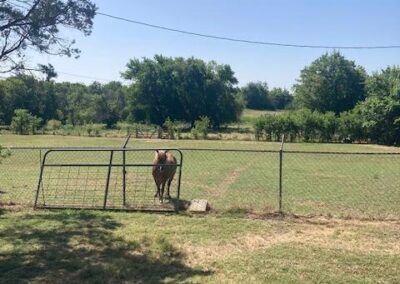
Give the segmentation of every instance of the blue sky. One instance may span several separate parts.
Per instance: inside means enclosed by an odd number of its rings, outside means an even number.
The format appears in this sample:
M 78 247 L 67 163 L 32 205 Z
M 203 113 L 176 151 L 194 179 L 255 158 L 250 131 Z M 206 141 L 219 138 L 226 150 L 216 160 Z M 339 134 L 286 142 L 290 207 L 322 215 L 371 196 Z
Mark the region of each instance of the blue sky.
M 147 0 L 139 1 L 117 0 L 96 0 L 100 12 L 159 25 L 202 33 L 254 40 L 298 44 L 321 45 L 400 45 L 400 0 L 378 0 L 374 1 L 360 0 L 276 0 L 272 1 L 266 0 L 200 0 L 196 1 L 182 0 Z M 77 40 L 77 46 L 83 51 L 79 59 L 31 55 L 31 62 L 52 63 L 59 72 L 58 81 L 75 81 L 89 83 L 94 79 L 71 76 L 63 73 L 71 73 L 104 80 L 120 80 L 120 73 L 130 58 L 152 57 L 156 54 L 171 56 L 196 57 L 207 61 L 211 60 L 231 65 L 241 86 L 250 81 L 265 81 L 272 87 L 291 87 L 299 76 L 301 69 L 327 51 L 322 49 L 301 49 L 286 47 L 261 46 L 200 38 L 158 30 L 122 22 L 99 15 L 95 18 L 93 33 L 88 38 L 69 31 L 66 35 Z M 365 67 L 368 72 L 377 71 L 389 65 L 400 65 L 400 49 L 390 50 L 341 50 L 346 57 Z

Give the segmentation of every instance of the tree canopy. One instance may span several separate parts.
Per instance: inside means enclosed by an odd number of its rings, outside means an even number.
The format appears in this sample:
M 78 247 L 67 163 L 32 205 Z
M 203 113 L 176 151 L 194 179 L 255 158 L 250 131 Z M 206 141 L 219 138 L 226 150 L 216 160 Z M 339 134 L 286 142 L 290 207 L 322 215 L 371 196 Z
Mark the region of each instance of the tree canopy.
M 373 142 L 391 145 L 395 144 L 400 145 L 400 67 L 389 67 L 379 73 L 375 73 L 368 79 L 366 89 L 368 90 L 367 99 L 363 102 L 359 103 L 354 111 L 360 116 L 363 122 L 363 126 L 366 131 L 368 136 Z
M 366 77 L 366 73 L 362 67 L 356 66 L 354 62 L 348 60 L 338 52 L 328 53 L 323 55 L 302 70 L 298 82 L 294 87 L 296 104 L 299 106 L 323 112 L 332 111 L 338 114 L 344 111 L 351 110 L 357 103 L 365 98 L 365 90 L 364 86 Z
M 245 101 L 247 108 L 260 110 L 269 109 L 271 110 L 274 109 L 273 103 L 269 96 L 269 91 L 267 83 L 263 82 L 250 82 L 245 86 L 241 88 L 241 92 Z
M 189 122 L 193 125 L 196 120 L 203 116 L 207 116 L 215 128 L 224 123 L 232 122 L 238 119 L 243 108 L 243 103 L 236 87 L 237 81 L 232 70 L 229 65 L 220 65 L 212 61 L 207 63 L 202 60 L 193 58 L 174 58 L 157 55 L 153 59 L 145 58 L 141 60 L 133 58 L 127 65 L 127 69 L 123 74 L 124 78 L 132 81 L 130 88 L 130 113 L 132 120 L 141 121 L 162 125 L 167 118 Z
M 90 35 L 93 24 L 92 20 L 96 12 L 96 7 L 92 0 L 27 0 L 9 1 L 1 0 L 0 3 L 0 72 L 8 72 L 17 69 L 24 69 L 23 62 L 25 50 L 30 48 L 38 52 L 53 55 L 77 56 L 80 51 L 74 47 L 74 40 L 65 38 L 62 34 L 63 29 L 72 29 L 80 31 L 85 35 Z
M 80 125 L 86 123 L 103 123 L 110 126 L 119 121 L 127 119 L 127 113 L 126 109 L 127 101 L 127 88 L 119 82 L 112 82 L 105 84 L 101 84 L 96 82 L 88 86 L 83 84 L 63 82 L 64 83 L 56 83 L 52 81 L 37 80 L 33 76 L 23 75 L 18 75 L 4 80 L 0 80 L 0 124 L 11 124 L 12 118 L 16 109 L 25 109 L 34 116 L 38 116 L 45 122 L 52 119 L 59 120 L 65 124 Z

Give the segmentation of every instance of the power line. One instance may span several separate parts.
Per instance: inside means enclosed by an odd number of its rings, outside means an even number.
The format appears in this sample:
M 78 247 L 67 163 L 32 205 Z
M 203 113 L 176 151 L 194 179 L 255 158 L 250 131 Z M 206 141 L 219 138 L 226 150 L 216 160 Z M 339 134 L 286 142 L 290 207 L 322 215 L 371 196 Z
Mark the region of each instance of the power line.
M 251 44 L 259 45 L 276 46 L 299 48 L 325 49 L 396 49 L 400 48 L 400 45 L 394 45 L 372 46 L 338 46 L 316 45 L 296 44 L 280 43 L 276 42 L 256 41 L 237 38 L 234 38 L 216 35 L 206 34 L 200 33 L 184 30 L 158 25 L 148 23 L 131 19 L 129 19 L 100 12 L 97 12 L 97 14 L 114 19 L 131 23 L 157 29 L 189 35 L 194 36 L 221 40 Z
M 58 71 L 56 69 L 56 73 L 69 76 L 82 78 L 89 79 L 97 81 L 105 81 L 109 82 L 113 81 L 113 80 L 101 78 L 98 78 L 85 75 L 75 74 L 66 72 Z

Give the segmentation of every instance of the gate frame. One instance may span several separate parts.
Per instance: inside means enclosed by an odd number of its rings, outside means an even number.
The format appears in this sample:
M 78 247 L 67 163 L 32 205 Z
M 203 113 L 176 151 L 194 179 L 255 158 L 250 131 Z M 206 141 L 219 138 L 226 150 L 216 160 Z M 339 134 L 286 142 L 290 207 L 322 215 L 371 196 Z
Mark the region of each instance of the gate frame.
M 179 153 L 179 162 L 175 165 L 179 168 L 177 182 L 177 191 L 176 200 L 174 203 L 175 212 L 179 211 L 182 172 L 183 160 L 183 154 L 181 150 L 176 148 L 126 148 L 125 144 L 123 148 L 113 148 L 101 147 L 85 148 L 81 147 L 61 148 L 52 148 L 46 151 L 41 161 L 39 178 L 34 203 L 34 209 L 66 209 L 70 208 L 79 209 L 93 209 L 91 210 L 100 209 L 104 210 L 147 211 L 169 211 L 167 210 L 159 210 L 151 208 L 148 209 L 144 208 L 130 208 L 126 207 L 126 167 L 152 167 L 153 164 L 136 163 L 130 164 L 126 164 L 126 152 L 141 152 L 161 150 L 167 151 L 175 151 Z M 102 208 L 71 207 L 54 206 L 48 207 L 44 204 L 43 206 L 38 206 L 38 204 L 40 189 L 43 184 L 43 174 L 45 167 L 69 167 L 108 167 L 106 179 L 106 185 L 104 193 L 104 200 Z M 108 163 L 62 163 L 46 164 L 47 156 L 53 152 L 110 152 L 110 158 Z M 121 167 L 123 171 L 123 184 L 121 190 L 122 190 L 123 200 L 120 208 L 108 208 L 107 205 L 109 185 L 112 169 L 114 167 Z M 114 152 L 122 152 L 123 155 L 122 164 L 113 164 L 113 160 Z

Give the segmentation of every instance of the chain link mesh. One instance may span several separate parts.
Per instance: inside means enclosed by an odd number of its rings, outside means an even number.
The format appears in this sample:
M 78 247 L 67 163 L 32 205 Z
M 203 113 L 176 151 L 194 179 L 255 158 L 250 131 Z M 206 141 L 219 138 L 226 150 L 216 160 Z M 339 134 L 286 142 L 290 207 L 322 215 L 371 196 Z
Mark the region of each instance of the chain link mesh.
M 373 217 L 400 217 L 400 154 L 344 153 L 323 153 L 284 151 L 283 155 L 282 174 L 282 211 L 297 214 L 320 214 L 336 216 Z M 207 199 L 212 209 L 217 211 L 246 210 L 265 213 L 279 211 L 279 151 L 202 149 L 182 149 L 183 155 L 182 181 L 180 199 L 187 201 L 194 199 Z M 56 155 L 49 155 L 49 163 L 71 164 L 84 162 L 88 166 L 82 167 L 67 166 L 49 168 L 44 173 L 43 193 L 49 194 L 39 195 L 38 202 L 73 207 L 102 207 L 104 202 L 104 192 L 108 168 L 95 165 L 109 163 L 110 151 L 84 152 L 61 152 Z M 33 205 L 40 173 L 40 162 L 47 149 L 28 149 L 11 149 L 11 155 L 0 164 L 0 204 L 16 204 Z M 132 166 L 126 167 L 126 206 L 139 208 L 158 207 L 154 198 L 155 186 L 151 173 L 151 166 Z M 108 208 L 119 208 L 123 202 L 123 170 L 121 166 L 114 166 L 111 170 L 107 203 Z M 154 157 L 154 151 L 126 151 L 126 164 L 151 164 Z M 114 152 L 113 163 L 121 165 L 123 160 L 121 151 Z M 177 196 L 177 174 L 171 187 L 171 195 Z

